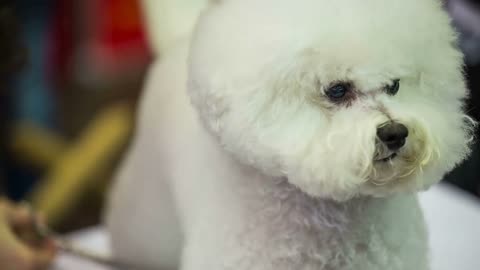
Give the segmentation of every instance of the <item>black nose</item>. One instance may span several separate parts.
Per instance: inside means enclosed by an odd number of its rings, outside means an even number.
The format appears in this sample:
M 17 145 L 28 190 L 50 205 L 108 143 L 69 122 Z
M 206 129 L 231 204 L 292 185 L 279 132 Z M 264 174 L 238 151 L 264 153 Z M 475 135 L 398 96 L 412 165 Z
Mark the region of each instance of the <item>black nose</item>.
M 404 146 L 409 133 L 407 127 L 402 124 L 394 122 L 390 122 L 385 125 L 383 125 L 377 129 L 377 136 L 390 150 L 394 151 L 399 149 Z

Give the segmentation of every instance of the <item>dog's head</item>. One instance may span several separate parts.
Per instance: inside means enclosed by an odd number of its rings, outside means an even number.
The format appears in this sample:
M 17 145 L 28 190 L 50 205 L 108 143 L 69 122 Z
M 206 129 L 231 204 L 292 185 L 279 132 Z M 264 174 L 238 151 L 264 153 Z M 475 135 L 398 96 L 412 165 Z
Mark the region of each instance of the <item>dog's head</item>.
M 200 21 L 193 39 L 190 58 L 189 93 L 205 125 L 224 147 L 243 163 L 253 166 L 274 177 L 286 177 L 290 182 L 310 195 L 343 200 L 359 195 L 383 196 L 393 192 L 421 190 L 438 181 L 468 155 L 471 136 L 471 125 L 461 109 L 467 92 L 462 73 L 462 56 L 456 47 L 456 37 L 438 0 L 408 0 L 396 1 L 374 0 L 357 1 L 289 0 L 233 0 L 222 2 L 207 12 Z

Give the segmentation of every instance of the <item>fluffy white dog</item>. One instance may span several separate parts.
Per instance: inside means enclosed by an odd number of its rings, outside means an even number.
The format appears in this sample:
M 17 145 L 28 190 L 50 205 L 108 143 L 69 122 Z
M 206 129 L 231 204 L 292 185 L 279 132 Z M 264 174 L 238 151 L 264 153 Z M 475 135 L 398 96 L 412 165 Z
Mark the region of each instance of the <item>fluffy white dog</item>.
M 225 0 L 215 2 L 200 18 L 193 36 L 180 41 L 152 68 L 141 108 L 136 138 L 120 173 L 110 203 L 108 222 L 117 256 L 135 263 L 162 269 L 205 270 L 299 270 L 428 270 L 427 234 L 416 193 L 437 182 L 468 155 L 472 125 L 461 109 L 467 92 L 462 73 L 462 56 L 456 47 L 456 36 L 438 0 Z

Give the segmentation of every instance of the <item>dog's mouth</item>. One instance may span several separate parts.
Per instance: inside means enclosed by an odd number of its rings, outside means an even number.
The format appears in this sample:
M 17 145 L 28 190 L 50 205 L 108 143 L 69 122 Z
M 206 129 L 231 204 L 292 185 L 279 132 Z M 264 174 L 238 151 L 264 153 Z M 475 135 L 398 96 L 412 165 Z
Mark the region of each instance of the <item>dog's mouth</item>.
M 390 161 L 396 158 L 399 155 L 395 152 L 392 153 L 386 156 L 374 159 L 375 163 L 376 162 L 382 163 Z

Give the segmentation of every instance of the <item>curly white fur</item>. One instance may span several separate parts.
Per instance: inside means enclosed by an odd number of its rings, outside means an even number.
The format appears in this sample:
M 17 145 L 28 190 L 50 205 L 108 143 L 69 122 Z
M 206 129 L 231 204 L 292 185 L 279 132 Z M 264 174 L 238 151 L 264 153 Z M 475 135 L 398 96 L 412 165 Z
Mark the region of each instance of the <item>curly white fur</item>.
M 455 47 L 456 37 L 438 0 L 367 0 L 363 1 L 341 0 L 227 0 L 215 2 L 201 18 L 191 39 L 177 40 L 177 46 L 152 68 L 141 109 L 136 140 L 122 169 L 111 199 L 108 221 L 117 255 L 147 265 L 185 269 L 256 269 L 381 270 L 428 269 L 426 233 L 415 193 L 437 182 L 468 155 L 473 125 L 461 110 L 467 93 L 462 73 L 462 56 Z M 397 152 L 397 157 L 387 162 L 374 161 L 390 152 L 377 138 L 377 129 L 389 121 L 401 122 L 410 130 L 406 145 Z M 338 81 L 347 81 L 355 87 L 355 98 L 347 104 L 334 104 L 324 95 L 329 86 Z M 400 79 L 401 87 L 397 95 L 388 95 L 381 89 L 395 79 Z

